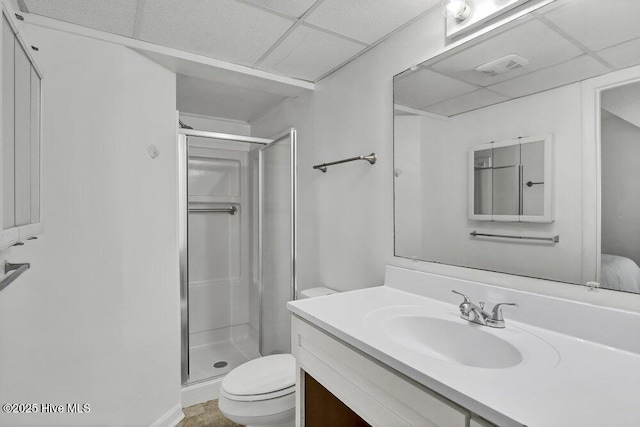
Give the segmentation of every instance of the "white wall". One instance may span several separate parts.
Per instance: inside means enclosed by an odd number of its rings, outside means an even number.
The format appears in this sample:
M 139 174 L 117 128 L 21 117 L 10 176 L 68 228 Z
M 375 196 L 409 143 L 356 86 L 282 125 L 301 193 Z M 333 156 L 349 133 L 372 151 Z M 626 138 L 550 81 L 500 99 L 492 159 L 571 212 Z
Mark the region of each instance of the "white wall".
M 422 147 L 423 183 L 421 191 L 414 193 L 424 197 L 422 221 L 423 237 L 423 259 L 458 265 L 582 284 L 582 183 L 581 92 L 579 83 L 562 87 L 451 117 L 448 121 L 422 117 Z M 468 153 L 471 148 L 494 141 L 502 141 L 523 136 L 540 136 L 554 133 L 555 194 L 553 198 L 556 214 L 554 223 L 518 223 L 474 221 L 468 219 Z M 560 243 L 552 245 L 533 242 L 494 239 L 470 238 L 469 233 L 474 230 L 485 233 L 543 236 L 560 235 Z M 398 162 L 395 167 L 401 167 L 402 163 Z
M 44 73 L 43 140 L 44 235 L 20 248 L 13 248 L 2 255 L 13 262 L 30 261 L 32 268 L 0 294 L 0 402 L 69 403 L 90 403 L 90 414 L 0 414 L 0 425 L 72 425 L 149 426 L 180 403 L 179 303 L 177 235 L 177 153 L 175 131 L 175 75 L 142 56 L 123 47 L 39 27 L 26 26 L 27 35 L 41 50 L 35 54 Z M 157 145 L 161 155 L 153 161 L 146 151 L 149 144 Z
M 640 128 L 614 115 L 610 116 L 602 121 L 601 151 L 602 191 L 602 219 L 601 230 L 602 236 L 601 245 L 602 253 L 623 256 L 631 259 L 640 266 L 640 198 L 637 194 L 640 182 L 640 168 L 638 168 L 638 159 L 640 159 Z

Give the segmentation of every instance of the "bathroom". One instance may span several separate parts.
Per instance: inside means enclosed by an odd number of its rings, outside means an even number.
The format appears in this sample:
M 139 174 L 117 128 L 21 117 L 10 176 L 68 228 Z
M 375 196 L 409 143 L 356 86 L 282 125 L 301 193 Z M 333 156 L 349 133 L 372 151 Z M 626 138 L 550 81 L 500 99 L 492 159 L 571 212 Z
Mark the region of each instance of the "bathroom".
M 633 256 L 615 245 L 634 233 L 632 217 L 609 211 L 611 188 L 635 181 L 599 182 L 606 169 L 618 169 L 596 150 L 601 124 L 585 114 L 601 102 L 584 94 L 603 90 L 602 132 L 632 133 L 632 121 L 605 99 L 617 85 L 640 80 L 636 0 L 466 1 L 472 10 L 469 18 L 444 18 L 441 0 L 374 1 L 330 0 L 193 2 L 189 9 L 167 0 L 101 2 L 6 0 L 3 7 L 29 56 L 42 79 L 40 159 L 31 158 L 31 196 L 31 224 L 4 230 L 2 260 L 31 267 L 0 292 L 0 398 L 2 404 L 35 405 L 37 413 L 0 413 L 0 425 L 175 426 L 185 417 L 184 408 L 219 398 L 220 379 L 215 371 L 193 384 L 184 383 L 184 308 L 204 301 L 181 296 L 181 258 L 184 252 L 185 178 L 178 135 L 190 134 L 177 120 L 199 131 L 217 134 L 216 142 L 198 140 L 196 149 L 241 160 L 239 184 L 246 191 L 237 199 L 214 199 L 206 208 L 237 207 L 235 216 L 226 212 L 190 213 L 228 222 L 237 239 L 208 248 L 231 251 L 245 244 L 237 259 L 222 251 L 216 265 L 242 263 L 240 282 L 191 283 L 190 289 L 216 287 L 222 296 L 190 324 L 210 322 L 194 332 L 220 331 L 212 342 L 250 343 L 246 359 L 271 353 L 260 350 L 259 235 L 259 174 L 250 171 L 266 144 L 287 131 L 296 151 L 287 161 L 296 173 L 282 201 L 294 205 L 287 220 L 294 234 L 295 263 L 284 289 L 302 291 L 326 286 L 339 294 L 280 305 L 279 311 L 305 343 L 306 333 L 333 349 L 332 335 L 383 367 L 400 396 L 406 379 L 423 392 L 451 402 L 463 414 L 461 423 L 419 422 L 411 411 L 387 404 L 405 423 L 393 423 L 346 384 L 330 383 L 292 341 L 290 350 L 305 373 L 317 369 L 313 377 L 370 425 L 629 425 L 640 415 L 629 402 L 636 376 L 640 365 L 635 331 L 640 311 L 640 297 L 626 282 L 608 289 L 602 284 L 601 255 Z M 336 317 L 355 312 L 368 301 L 361 293 L 394 286 L 417 296 L 403 306 L 429 299 L 444 301 L 459 322 L 460 291 L 475 303 L 518 302 L 519 308 L 504 307 L 505 330 L 488 331 L 495 337 L 528 324 L 626 352 L 628 359 L 612 359 L 574 369 L 584 378 L 608 371 L 610 382 L 599 379 L 599 392 L 572 376 L 560 385 L 576 389 L 542 408 L 543 388 L 535 388 L 519 373 L 513 390 L 500 389 L 492 399 L 531 395 L 509 410 L 482 399 L 459 383 L 430 383 L 400 355 L 384 359 L 365 338 L 309 320 L 323 317 L 322 301 L 330 301 Z M 553 173 L 543 193 L 554 205 L 539 221 L 469 218 L 469 151 L 489 142 L 550 135 L 553 156 L 544 163 Z M 443 64 L 450 52 L 473 52 L 474 42 L 500 42 L 466 64 L 473 68 L 514 53 L 530 62 L 512 76 L 496 77 L 504 90 L 489 90 L 464 112 L 440 90 Z M 433 70 L 437 100 L 430 109 L 399 97 L 420 92 L 401 85 L 426 68 Z M 514 6 L 456 35 L 446 33 L 493 3 Z M 553 89 L 536 80 L 526 84 L 516 78 L 550 66 L 555 61 L 567 66 L 569 73 L 551 70 Z M 375 164 L 360 160 L 328 166 L 325 174 L 313 166 L 374 153 Z M 446 277 L 446 290 L 426 295 L 434 275 Z M 550 238 L 558 241 L 516 241 L 477 233 Z M 296 421 L 304 426 L 302 392 L 296 395 Z M 563 416 L 577 406 L 585 412 L 572 423 Z M 90 410 L 71 414 L 65 405 L 76 403 Z M 429 167 L 419 171 L 411 162 L 427 160 Z M 416 143 L 405 154 L 400 139 Z M 63 404 L 65 413 L 42 412 Z M 339 310 L 352 297 L 355 309 Z M 248 234 L 238 238 L 237 219 Z M 472 387 L 495 379 L 489 373 Z M 614 413 L 608 423 L 590 424 Z M 231 288 L 245 293 L 238 302 Z M 452 132 L 459 144 L 439 132 Z M 241 136 L 233 142 L 218 134 Z M 548 97 L 549 104 L 527 102 Z M 516 33 L 528 23 L 534 30 Z M 3 205 L 8 187 L 3 177 Z M 606 226 L 614 237 L 605 242 Z M 551 415 L 535 418 L 534 410 Z M 451 214 L 454 201 L 462 207 Z M 464 366 L 456 372 L 476 372 Z

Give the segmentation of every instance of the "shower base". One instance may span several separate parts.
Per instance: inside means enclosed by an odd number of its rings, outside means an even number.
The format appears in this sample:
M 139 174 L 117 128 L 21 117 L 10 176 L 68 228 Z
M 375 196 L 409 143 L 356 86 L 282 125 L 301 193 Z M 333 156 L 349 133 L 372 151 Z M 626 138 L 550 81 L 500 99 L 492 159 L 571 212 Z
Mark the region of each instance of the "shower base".
M 257 334 L 249 325 L 237 325 L 217 331 L 211 339 L 201 336 L 196 340 L 198 345 L 191 347 L 189 353 L 189 384 L 223 376 L 239 365 L 253 359 L 259 357 Z

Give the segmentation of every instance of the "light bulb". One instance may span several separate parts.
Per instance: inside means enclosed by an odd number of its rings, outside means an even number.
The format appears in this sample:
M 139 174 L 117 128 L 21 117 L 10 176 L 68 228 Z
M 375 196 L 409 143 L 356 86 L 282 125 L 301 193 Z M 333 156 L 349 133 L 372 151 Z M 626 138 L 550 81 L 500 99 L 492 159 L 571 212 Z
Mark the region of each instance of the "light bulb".
M 467 4 L 465 0 L 443 0 L 442 5 L 442 12 L 446 18 L 453 18 L 461 21 L 465 20 L 469 16 L 471 12 L 471 8 Z

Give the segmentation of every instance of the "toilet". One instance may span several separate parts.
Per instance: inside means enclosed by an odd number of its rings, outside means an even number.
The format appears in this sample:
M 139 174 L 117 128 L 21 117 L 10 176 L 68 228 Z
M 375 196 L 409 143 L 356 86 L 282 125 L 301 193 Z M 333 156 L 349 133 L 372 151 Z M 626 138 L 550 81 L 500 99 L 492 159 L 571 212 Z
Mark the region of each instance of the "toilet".
M 263 357 L 249 361 L 237 367 L 225 376 L 220 386 L 219 409 L 230 420 L 248 427 L 293 427 L 295 423 L 295 397 L 296 367 L 295 358 L 289 354 L 278 354 Z M 322 287 L 316 287 L 301 292 L 300 299 L 333 294 L 337 291 Z

